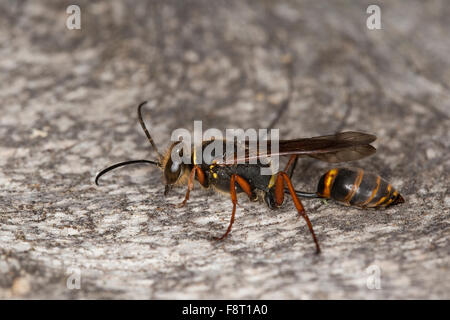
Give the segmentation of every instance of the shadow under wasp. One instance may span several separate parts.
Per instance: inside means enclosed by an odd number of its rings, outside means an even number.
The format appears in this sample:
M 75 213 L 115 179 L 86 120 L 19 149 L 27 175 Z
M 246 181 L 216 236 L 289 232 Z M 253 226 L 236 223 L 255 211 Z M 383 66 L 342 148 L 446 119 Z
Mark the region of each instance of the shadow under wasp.
M 95 182 L 98 186 L 99 177 L 112 170 L 122 166 L 141 163 L 152 164 L 162 169 L 165 186 L 164 196 L 176 185 L 188 185 L 184 200 L 176 207 L 181 207 L 185 205 L 194 186 L 195 181 L 205 188 L 212 187 L 216 190 L 230 194 L 233 207 L 229 224 L 225 233 L 216 240 L 223 240 L 231 231 L 235 218 L 238 193 L 245 193 L 252 202 L 262 199 L 270 209 L 275 209 L 283 205 L 285 192 L 291 196 L 299 216 L 303 217 L 310 231 L 316 247 L 316 252 L 320 253 L 320 247 L 311 223 L 299 197 L 333 199 L 343 204 L 361 207 L 373 207 L 377 208 L 404 202 L 400 194 L 388 183 L 375 174 L 364 174 L 363 170 L 336 168 L 329 171 L 321 177 L 316 193 L 296 191 L 290 179 L 298 157 L 306 156 L 330 163 L 344 162 L 361 159 L 374 154 L 376 150 L 370 143 L 376 140 L 376 136 L 360 132 L 349 131 L 323 136 L 286 140 L 280 140 L 277 154 L 270 152 L 270 140 L 264 142 L 268 145 L 266 152 L 259 152 L 252 154 L 246 151 L 242 158 L 234 157 L 231 161 L 223 155 L 218 155 L 218 159 L 211 163 L 196 161 L 196 151 L 192 152 L 190 164 L 171 158 L 172 151 L 178 152 L 178 159 L 182 159 L 182 149 L 173 150 L 180 142 L 173 142 L 165 154 L 160 153 L 143 120 L 141 109 L 147 102 L 143 102 L 138 107 L 138 119 L 153 149 L 157 156 L 157 160 L 134 160 L 117 163 L 101 171 L 96 177 Z M 270 164 L 261 160 L 276 156 L 290 156 L 285 169 L 274 172 L 270 175 L 261 175 L 261 168 Z M 216 140 L 202 141 L 201 152 L 211 143 Z M 245 162 L 251 159 L 257 159 L 256 163 Z M 221 140 L 224 145 L 227 141 Z M 291 169 L 291 174 L 286 173 Z

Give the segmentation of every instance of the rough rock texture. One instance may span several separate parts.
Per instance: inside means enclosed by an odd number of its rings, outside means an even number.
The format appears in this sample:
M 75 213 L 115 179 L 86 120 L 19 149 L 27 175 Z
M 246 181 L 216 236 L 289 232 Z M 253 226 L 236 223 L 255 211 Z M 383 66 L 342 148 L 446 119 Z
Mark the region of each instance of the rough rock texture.
M 374 1 L 329 1 L 178 1 L 76 1 L 81 8 L 81 30 L 66 29 L 66 3 L 59 1 L 10 1 L 0 2 L 0 298 L 168 298 L 339 299 L 450 298 L 449 239 L 449 182 L 450 38 L 450 7 L 447 1 L 377 1 L 382 11 L 382 30 L 368 30 L 366 7 Z M 400 190 L 407 203 L 384 211 L 361 210 L 315 200 L 304 201 L 324 252 L 318 256 L 303 220 L 298 220 L 291 201 L 275 212 L 242 197 L 231 236 L 221 243 L 210 239 L 225 232 L 232 208 L 229 198 L 196 187 L 186 208 L 174 209 L 169 205 L 181 201 L 185 189 L 177 189 L 165 199 L 160 170 L 146 166 L 130 166 L 105 176 L 99 188 L 92 183 L 96 172 L 117 161 L 154 157 L 135 115 L 138 102 L 150 100 L 144 115 L 154 138 L 164 151 L 174 128 L 192 129 L 194 120 L 203 120 L 203 128 L 265 128 L 280 115 L 275 125 L 283 138 L 328 134 L 340 130 L 360 130 L 378 135 L 376 156 L 349 164 L 379 173 Z M 301 161 L 293 181 L 298 189 L 313 190 L 319 177 L 330 165 L 307 158 Z M 369 289 L 376 272 L 380 271 L 380 289 Z

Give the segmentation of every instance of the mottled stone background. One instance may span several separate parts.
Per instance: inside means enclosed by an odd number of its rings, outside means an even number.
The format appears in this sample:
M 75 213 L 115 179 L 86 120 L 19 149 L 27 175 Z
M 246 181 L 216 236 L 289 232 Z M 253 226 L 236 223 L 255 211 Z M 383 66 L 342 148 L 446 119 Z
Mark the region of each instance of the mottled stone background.
M 2 0 L 0 10 L 0 298 L 138 298 L 341 299 L 450 298 L 449 239 L 449 196 L 450 8 L 448 1 L 337 1 L 26 1 Z M 136 165 L 105 176 L 99 188 L 92 183 L 96 172 L 117 161 L 155 157 L 137 121 L 136 107 L 142 100 L 150 100 L 144 116 L 157 143 L 165 150 L 173 128 L 192 129 L 194 120 L 202 120 L 204 128 L 265 128 L 281 113 L 277 124 L 283 138 L 305 137 L 345 130 L 360 130 L 378 135 L 376 156 L 349 164 L 379 173 L 400 190 L 407 203 L 384 211 L 361 210 L 315 200 L 304 201 L 324 252 L 318 257 L 314 252 L 314 245 L 303 220 L 297 220 L 292 201 L 277 211 L 270 211 L 262 204 L 241 200 L 231 237 L 221 243 L 210 239 L 225 232 L 232 206 L 228 198 L 196 187 L 186 208 L 174 210 L 169 204 L 181 201 L 185 189 L 177 189 L 165 199 L 158 168 Z M 307 158 L 301 161 L 293 181 L 298 189 L 313 190 L 319 177 L 330 165 Z M 382 30 L 367 30 L 367 5 L 379 4 L 382 12 Z M 77 3 L 81 9 L 81 30 L 66 29 L 66 6 Z M 381 271 L 381 290 L 371 290 L 366 286 L 372 264 Z M 81 278 L 80 289 L 69 289 L 66 282 L 76 286 L 78 273 Z

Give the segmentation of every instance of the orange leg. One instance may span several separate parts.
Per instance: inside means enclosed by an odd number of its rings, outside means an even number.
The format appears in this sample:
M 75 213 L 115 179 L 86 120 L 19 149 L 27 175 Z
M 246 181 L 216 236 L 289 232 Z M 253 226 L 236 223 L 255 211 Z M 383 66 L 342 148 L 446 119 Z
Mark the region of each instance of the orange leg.
M 275 202 L 277 207 L 279 207 L 283 204 L 284 200 L 284 181 L 282 175 L 278 174 L 276 179 L 275 186 Z
M 196 166 L 194 166 L 190 173 L 188 184 L 187 192 L 186 192 L 184 200 L 180 203 L 175 206 L 178 208 L 180 208 L 185 206 L 187 201 L 189 198 L 190 191 L 192 190 L 194 186 L 194 182 L 196 170 Z
M 233 204 L 233 208 L 231 217 L 229 225 L 226 232 L 225 233 L 222 237 L 216 238 L 214 239 L 218 240 L 222 240 L 227 237 L 231 230 L 234 222 L 237 202 L 236 185 L 236 183 L 240 186 L 243 191 L 248 195 L 251 200 L 253 196 L 251 189 L 251 188 L 249 184 L 245 179 L 240 176 L 236 174 L 231 175 L 230 184 L 230 189 L 231 199 Z
M 279 206 L 283 203 L 284 197 L 283 193 L 284 191 L 284 182 L 286 182 L 295 206 L 298 212 L 299 216 L 302 216 L 305 220 L 311 233 L 316 246 L 317 253 L 320 253 L 320 247 L 311 223 L 309 219 L 301 202 L 297 196 L 292 184 L 288 176 L 285 172 L 282 171 L 278 173 L 277 179 L 275 185 L 275 200 L 277 205 Z
M 298 157 L 297 155 L 292 155 L 289 160 L 285 168 L 284 172 L 288 172 L 288 170 L 294 162 L 297 162 L 295 161 L 299 158 Z
M 285 168 L 284 172 L 288 173 L 289 168 L 291 168 L 291 170 L 289 174 L 289 178 L 291 179 L 298 161 L 298 155 L 292 155 L 289 160 Z
M 188 182 L 188 188 L 186 193 L 185 198 L 182 202 L 175 206 L 178 208 L 184 207 L 186 204 L 187 200 L 189 200 L 190 191 L 193 189 L 195 176 L 196 174 L 199 181 L 203 186 L 205 183 L 205 177 L 204 173 L 201 169 L 201 168 L 195 165 L 191 171 L 190 174 Z
M 289 175 L 289 177 L 291 180 L 294 173 L 295 169 L 297 165 L 298 159 L 298 157 L 296 157 L 294 163 L 293 161 L 293 166 L 292 164 L 291 169 Z M 286 169 L 285 172 L 288 172 Z

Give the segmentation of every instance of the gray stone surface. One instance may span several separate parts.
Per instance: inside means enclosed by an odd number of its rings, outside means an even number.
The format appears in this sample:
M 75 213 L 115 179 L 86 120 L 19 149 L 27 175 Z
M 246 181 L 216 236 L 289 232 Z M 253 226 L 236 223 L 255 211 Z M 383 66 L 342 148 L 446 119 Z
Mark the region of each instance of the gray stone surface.
M 449 181 L 450 39 L 450 7 L 447 1 L 377 1 L 382 11 L 382 31 L 366 29 L 366 8 L 372 1 L 282 1 L 94 1 L 77 1 L 82 13 L 82 30 L 68 30 L 65 26 L 67 5 L 60 1 L 10 1 L 0 1 L 0 298 L 146 298 L 341 299 L 450 298 L 449 241 Z M 289 83 L 292 88 L 291 102 L 277 123 L 283 138 L 305 137 L 345 130 L 359 130 L 377 134 L 377 155 L 351 164 L 379 173 L 400 190 L 407 203 L 384 211 L 362 210 L 314 200 L 304 201 L 324 252 L 317 256 L 304 221 L 298 220 L 291 201 L 275 212 L 260 204 L 241 199 L 231 237 L 220 243 L 210 239 L 225 232 L 232 206 L 228 198 L 196 187 L 186 208 L 174 210 L 169 204 L 181 201 L 185 189 L 178 189 L 164 199 L 159 169 L 145 166 L 130 167 L 105 176 L 101 188 L 92 184 L 96 172 L 117 161 L 154 157 L 136 118 L 137 103 L 149 99 L 145 118 L 161 150 L 167 147 L 172 130 L 181 127 L 192 129 L 194 120 L 202 120 L 204 128 L 264 128 L 273 120 L 289 93 Z M 313 190 L 318 178 L 331 165 L 308 159 L 302 160 L 293 181 L 298 189 Z M 372 264 L 381 271 L 381 290 L 371 290 L 366 285 Z M 79 273 L 82 281 L 79 290 L 66 287 Z

